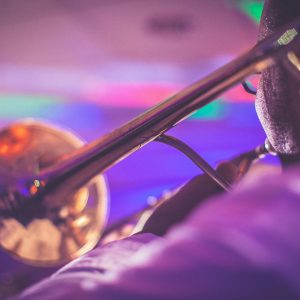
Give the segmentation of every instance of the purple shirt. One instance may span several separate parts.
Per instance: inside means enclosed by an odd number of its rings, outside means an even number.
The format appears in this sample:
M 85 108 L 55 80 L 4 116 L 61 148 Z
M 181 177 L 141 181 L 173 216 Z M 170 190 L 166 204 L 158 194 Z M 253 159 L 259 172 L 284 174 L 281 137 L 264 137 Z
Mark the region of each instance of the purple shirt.
M 246 299 L 300 299 L 300 168 L 275 176 L 260 176 L 250 182 L 245 182 L 236 187 L 231 193 L 217 197 L 199 206 L 185 222 L 175 227 L 163 238 L 156 237 L 150 234 L 141 234 L 97 248 L 86 255 L 72 262 L 51 277 L 25 291 L 18 299 L 131 299 L 203 299 L 207 300 L 218 299 L 227 300 Z

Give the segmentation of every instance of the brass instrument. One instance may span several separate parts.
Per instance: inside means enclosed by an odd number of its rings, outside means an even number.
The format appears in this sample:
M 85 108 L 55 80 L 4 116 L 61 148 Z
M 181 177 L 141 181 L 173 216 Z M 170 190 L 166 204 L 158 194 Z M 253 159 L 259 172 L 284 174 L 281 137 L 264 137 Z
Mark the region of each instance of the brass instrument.
M 300 45 L 300 22 L 298 21 L 284 28 L 269 38 L 261 42 L 249 51 L 203 79 L 188 87 L 112 132 L 87 145 L 82 145 L 82 141 L 75 136 L 60 129 L 33 121 L 21 122 L 10 126 L 0 131 L 0 246 L 17 258 L 35 265 L 48 265 L 65 262 L 78 256 L 95 246 L 104 228 L 107 202 L 107 192 L 103 175 L 98 175 L 143 146 L 155 140 L 174 146 L 186 154 L 225 189 L 231 188 L 227 182 L 186 145 L 174 138 L 164 135 L 166 131 L 186 118 L 196 110 L 211 102 L 221 93 L 244 79 L 251 74 L 259 72 L 283 59 L 288 60 Z M 273 149 L 268 142 L 238 158 L 242 161 L 255 159 Z

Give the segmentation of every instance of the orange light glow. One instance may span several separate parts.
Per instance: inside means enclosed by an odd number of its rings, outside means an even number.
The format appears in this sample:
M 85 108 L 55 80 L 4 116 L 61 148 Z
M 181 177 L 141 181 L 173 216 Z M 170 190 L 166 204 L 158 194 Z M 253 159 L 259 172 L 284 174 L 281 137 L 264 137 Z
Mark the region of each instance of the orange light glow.
M 7 144 L 3 144 L 1 145 L 0 146 L 0 155 L 4 155 L 8 153 L 7 152 L 9 151 L 9 148 Z
M 27 139 L 29 134 L 28 130 L 25 128 L 21 126 L 15 126 L 11 128 L 12 134 L 13 134 L 15 138 L 22 139 Z
M 33 195 L 37 193 L 38 189 L 35 185 L 32 185 L 30 188 L 30 194 Z
M 22 152 L 30 140 L 30 136 L 29 131 L 25 128 L 21 126 L 17 125 L 12 127 L 7 131 L 3 132 L 1 136 L 0 137 L 0 155 L 4 156 L 17 154 L 18 153 Z

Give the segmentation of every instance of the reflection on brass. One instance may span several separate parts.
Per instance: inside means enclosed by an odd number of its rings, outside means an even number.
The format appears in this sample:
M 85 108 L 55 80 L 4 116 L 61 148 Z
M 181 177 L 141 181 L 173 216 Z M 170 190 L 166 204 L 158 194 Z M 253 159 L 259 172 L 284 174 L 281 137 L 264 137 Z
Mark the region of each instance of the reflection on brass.
M 16 125 L 14 125 L 1 132 L 0 141 L 0 156 L 5 157 L 9 159 L 13 159 L 13 156 L 18 156 L 27 146 L 30 142 L 31 137 L 30 133 L 27 129 L 22 126 Z
M 103 177 L 95 175 L 103 172 L 148 143 L 164 136 L 166 140 L 165 132 L 186 118 L 196 110 L 211 102 L 220 94 L 249 76 L 274 64 L 279 60 L 286 59 L 287 53 L 300 49 L 300 21 L 287 26 L 258 44 L 249 51 L 231 62 L 161 103 L 112 132 L 87 145 L 82 146 L 82 141 L 72 134 L 34 121 L 21 122 L 0 131 L 0 246 L 20 259 L 33 264 L 50 264 L 63 262 L 71 259 L 92 248 L 97 242 L 103 229 L 105 221 L 107 202 L 106 186 Z M 247 160 L 268 152 L 270 148 L 263 144 L 261 152 L 251 151 L 239 158 Z M 189 150 L 184 151 L 198 166 L 205 165 L 188 147 L 183 147 Z M 210 176 L 216 181 L 215 172 L 209 171 Z M 248 168 L 248 164 L 243 164 L 243 171 Z M 172 145 L 179 146 L 178 141 Z M 204 169 L 208 170 L 207 162 Z
M 81 188 L 72 198 L 71 202 L 69 205 L 70 213 L 73 214 L 79 214 L 83 212 L 87 205 L 88 195 L 89 192 L 87 188 Z
M 65 262 L 79 255 L 92 248 L 97 242 L 104 226 L 106 216 L 106 189 L 104 180 L 102 176 L 98 176 L 90 181 L 85 186 L 64 198 L 54 197 L 38 198 L 40 190 L 44 188 L 45 182 L 41 179 L 37 179 L 36 175 L 40 174 L 45 168 L 58 162 L 60 158 L 81 146 L 83 142 L 75 136 L 60 129 L 31 120 L 16 124 L 0 132 L 0 172 L 7 181 L 17 178 L 22 179 L 24 175 L 32 179 L 28 189 L 29 193 L 37 198 L 33 200 L 25 199 L 23 204 L 15 202 L 13 190 L 9 191 L 11 194 L 5 202 L 2 201 L 0 207 L 8 212 L 0 217 L 0 246 L 11 253 L 17 258 L 29 263 L 37 265 L 51 265 Z
M 300 60 L 298 56 L 293 52 L 289 52 L 287 55 L 287 56 L 289 60 L 294 66 L 294 68 L 295 66 L 297 70 L 300 71 Z

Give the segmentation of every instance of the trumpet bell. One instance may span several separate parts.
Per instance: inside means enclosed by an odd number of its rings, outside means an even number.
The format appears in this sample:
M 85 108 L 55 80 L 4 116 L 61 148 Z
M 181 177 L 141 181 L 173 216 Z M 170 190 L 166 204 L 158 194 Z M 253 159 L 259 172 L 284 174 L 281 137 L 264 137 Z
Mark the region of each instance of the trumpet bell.
M 26 191 L 22 197 L 16 197 L 16 190 L 20 189 L 23 177 L 35 178 L 42 171 L 55 164 L 69 153 L 82 146 L 84 142 L 74 134 L 47 124 L 31 120 L 27 120 L 10 126 L 0 131 L 0 174 L 2 181 L 0 188 L 0 246 L 17 258 L 30 264 L 47 266 L 62 263 L 81 255 L 95 246 L 104 228 L 107 212 L 107 188 L 105 179 L 102 175 L 98 175 L 78 191 L 61 199 L 53 197 L 38 197 L 30 200 L 26 198 Z M 34 179 L 29 191 L 32 196 L 44 182 Z

